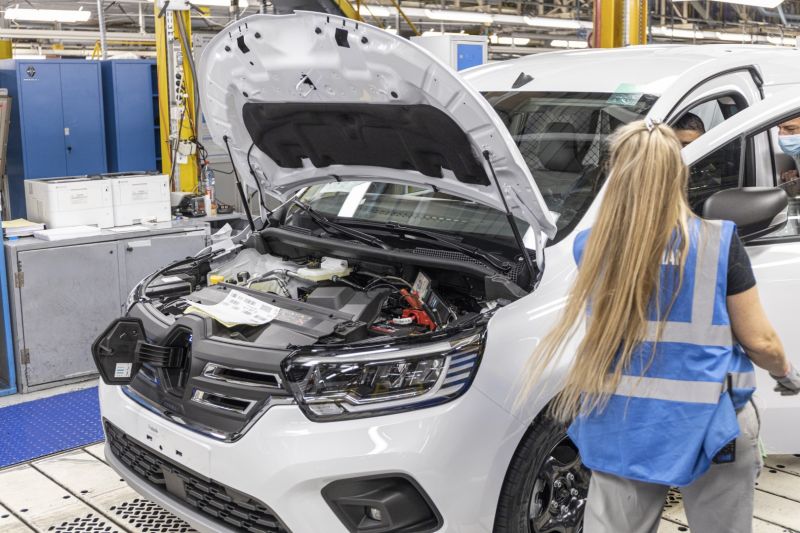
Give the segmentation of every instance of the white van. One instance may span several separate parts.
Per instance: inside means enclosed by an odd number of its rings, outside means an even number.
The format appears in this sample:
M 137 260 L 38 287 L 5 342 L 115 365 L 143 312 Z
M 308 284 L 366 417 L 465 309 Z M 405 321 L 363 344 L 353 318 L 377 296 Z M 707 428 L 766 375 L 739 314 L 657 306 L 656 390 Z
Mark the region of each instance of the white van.
M 689 111 L 701 118 L 707 132 L 684 150 L 692 170 L 690 199 L 698 211 L 708 198 L 726 190 L 712 214 L 737 220 L 751 255 L 765 305 L 797 366 L 800 341 L 791 295 L 800 294 L 800 226 L 777 183 L 778 174 L 795 164 L 779 154 L 774 125 L 800 113 L 800 50 L 722 46 L 665 47 L 550 53 L 480 67 L 459 76 L 411 42 L 362 23 L 316 12 L 281 16 L 253 15 L 228 27 L 207 45 L 199 68 L 203 111 L 215 140 L 230 143 L 236 166 L 251 188 L 282 207 L 262 211 L 253 231 L 239 242 L 170 265 L 142 281 L 131 294 L 124 314 L 92 346 L 104 383 L 100 389 L 108 462 L 137 490 L 203 531 L 296 533 L 395 532 L 580 532 L 589 474 L 564 430 L 541 414 L 558 387 L 563 366 L 544 378 L 535 398 L 520 410 L 513 409 L 524 364 L 558 315 L 575 270 L 571 247 L 575 233 L 591 226 L 603 190 L 605 139 L 617 126 L 646 116 L 671 123 Z M 771 379 L 759 373 L 764 440 L 772 452 L 800 453 L 800 402 L 773 393 Z

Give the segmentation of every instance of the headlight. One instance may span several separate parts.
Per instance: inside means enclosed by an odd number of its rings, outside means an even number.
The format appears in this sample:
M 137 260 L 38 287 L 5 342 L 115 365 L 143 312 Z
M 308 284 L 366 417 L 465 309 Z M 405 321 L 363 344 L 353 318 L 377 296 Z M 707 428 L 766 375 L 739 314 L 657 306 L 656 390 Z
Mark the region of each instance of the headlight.
M 293 394 L 306 415 L 312 420 L 323 421 L 373 416 L 437 405 L 455 399 L 468 389 L 478 368 L 483 348 L 483 333 L 472 333 L 466 336 L 417 346 L 375 347 L 365 351 L 345 350 L 337 352 L 318 350 L 294 353 L 284 364 L 284 372 Z

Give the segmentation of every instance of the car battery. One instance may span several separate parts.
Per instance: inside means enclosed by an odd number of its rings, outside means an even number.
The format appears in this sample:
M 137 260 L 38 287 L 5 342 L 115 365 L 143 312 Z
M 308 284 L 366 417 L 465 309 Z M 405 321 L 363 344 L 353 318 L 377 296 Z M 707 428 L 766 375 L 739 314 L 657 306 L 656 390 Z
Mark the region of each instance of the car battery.
M 162 174 L 130 174 L 107 177 L 106 180 L 111 184 L 114 218 L 114 226 L 124 226 L 138 224 L 145 222 L 166 222 L 171 220 L 169 176 Z
M 67 177 L 47 179 L 25 180 L 27 218 L 32 221 L 44 223 L 49 228 L 58 228 L 81 225 L 96 226 L 102 228 L 114 227 L 114 218 L 111 188 L 111 184 L 100 177 Z

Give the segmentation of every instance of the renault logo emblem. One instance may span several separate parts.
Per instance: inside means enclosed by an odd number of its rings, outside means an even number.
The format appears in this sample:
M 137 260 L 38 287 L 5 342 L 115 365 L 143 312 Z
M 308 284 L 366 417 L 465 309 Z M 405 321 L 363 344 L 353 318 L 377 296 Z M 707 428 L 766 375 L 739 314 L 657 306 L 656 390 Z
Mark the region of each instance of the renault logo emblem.
M 33 65 L 29 65 L 26 70 L 26 75 L 27 73 L 28 77 L 33 78 L 36 74 L 36 70 L 34 66 Z

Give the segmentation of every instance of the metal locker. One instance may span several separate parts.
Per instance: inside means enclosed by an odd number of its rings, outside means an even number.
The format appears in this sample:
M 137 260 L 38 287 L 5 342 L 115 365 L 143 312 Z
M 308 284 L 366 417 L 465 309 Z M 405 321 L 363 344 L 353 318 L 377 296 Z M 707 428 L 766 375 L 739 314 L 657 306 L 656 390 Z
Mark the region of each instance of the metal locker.
M 109 172 L 148 171 L 157 170 L 156 149 L 158 132 L 153 121 L 157 114 L 157 96 L 154 92 L 153 67 L 155 62 L 151 60 L 109 60 L 102 62 L 103 87 L 106 127 L 106 140 Z
M 17 343 L 21 345 L 20 369 L 24 376 L 24 383 L 27 388 L 97 373 L 90 352 L 91 344 L 113 318 L 119 316 L 122 302 L 119 297 L 119 276 L 116 241 L 24 251 L 18 253 L 20 275 L 16 276 L 22 320 L 17 330 Z
M 61 96 L 63 108 L 64 140 L 66 151 L 66 175 L 79 175 L 103 173 L 107 171 L 105 148 L 103 101 L 100 71 L 97 64 L 86 62 L 74 62 L 61 64 Z
M 18 66 L 18 77 L 22 80 L 23 94 L 20 100 L 20 116 L 25 118 L 18 123 L 21 130 L 23 151 L 28 154 L 40 153 L 44 157 L 30 157 L 26 160 L 25 173 L 27 178 L 34 178 L 66 175 L 67 170 L 64 149 L 64 131 L 62 102 L 53 89 L 61 86 L 61 70 L 59 64 L 35 63 L 21 62 Z
M 105 128 L 99 63 L 82 60 L 1 60 L 0 65 L 0 87 L 6 88 L 12 98 L 12 109 L 7 158 L 7 171 L 10 195 L 11 218 L 25 217 L 24 179 L 103 173 L 107 171 L 105 148 Z

